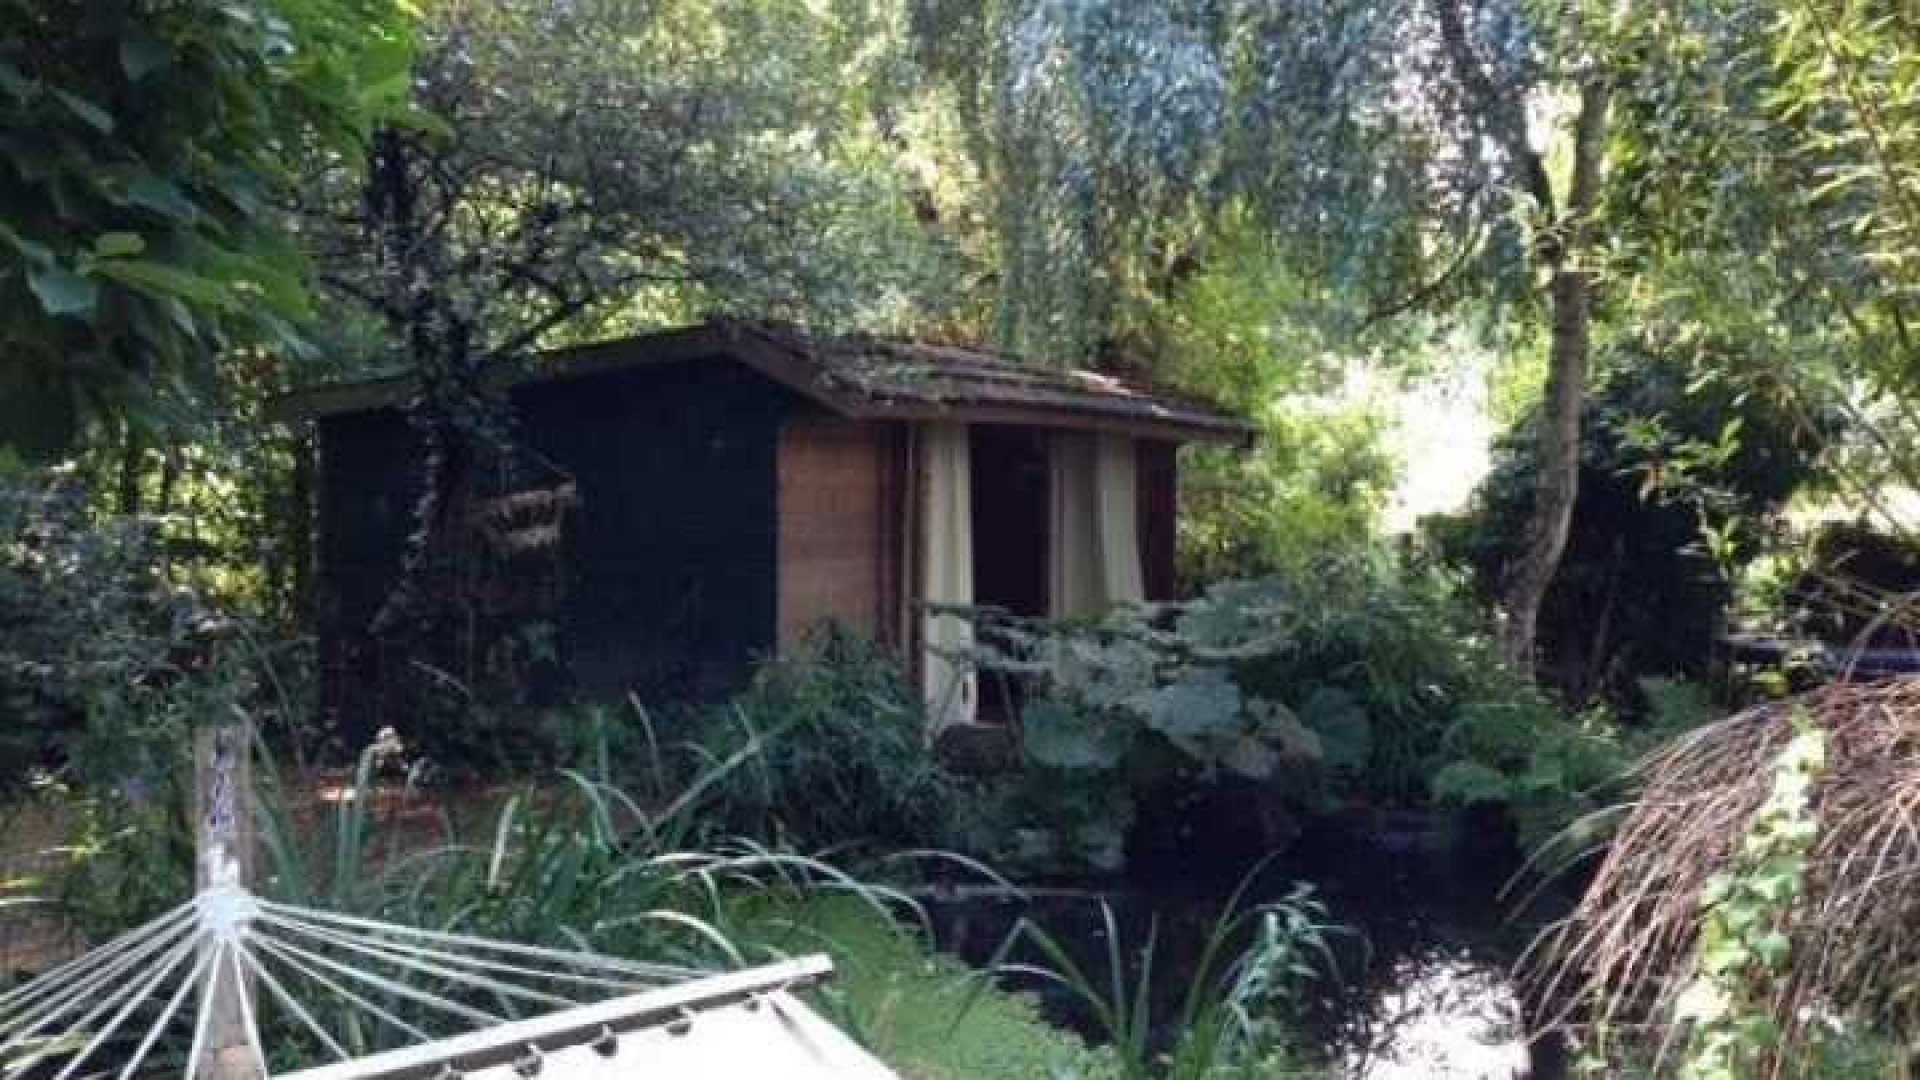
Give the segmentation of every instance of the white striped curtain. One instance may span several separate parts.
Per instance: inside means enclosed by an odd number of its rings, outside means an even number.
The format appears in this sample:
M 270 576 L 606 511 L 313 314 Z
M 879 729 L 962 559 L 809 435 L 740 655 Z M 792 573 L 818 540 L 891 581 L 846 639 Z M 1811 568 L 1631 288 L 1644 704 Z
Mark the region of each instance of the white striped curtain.
M 926 488 L 921 596 L 927 604 L 965 606 L 974 604 L 971 479 L 968 427 L 962 424 L 928 424 L 921 427 L 920 454 Z M 923 620 L 923 684 L 931 736 L 952 725 L 973 722 L 977 708 L 977 678 L 970 663 L 955 660 L 974 644 L 971 621 L 957 616 L 928 613 Z
M 1098 615 L 1116 605 L 1144 602 L 1144 583 L 1138 535 L 1136 448 L 1131 437 L 1105 434 L 1058 433 L 1051 439 L 1051 548 L 1049 552 L 1050 612 L 1056 619 Z

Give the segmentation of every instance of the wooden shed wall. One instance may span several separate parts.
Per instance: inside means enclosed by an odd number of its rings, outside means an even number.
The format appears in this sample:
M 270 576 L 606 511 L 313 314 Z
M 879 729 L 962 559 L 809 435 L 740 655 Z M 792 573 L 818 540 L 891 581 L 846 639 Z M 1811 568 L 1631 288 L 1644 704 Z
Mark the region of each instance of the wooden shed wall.
M 413 508 L 421 493 L 418 440 L 398 412 L 385 410 L 334 417 L 318 426 L 319 466 L 315 483 L 317 519 L 315 615 L 322 719 L 355 749 L 382 726 L 398 723 L 398 709 L 389 702 L 388 683 L 402 676 L 387 671 L 369 627 L 398 577 Z
M 564 651 L 577 689 L 591 696 L 636 690 L 650 700 L 680 701 L 709 698 L 735 690 L 775 644 L 777 543 L 775 500 L 778 431 L 792 394 L 737 364 L 716 359 L 529 386 L 518 393 L 526 441 L 574 474 L 584 502 L 569 518 L 564 556 L 568 574 L 562 629 Z
M 589 696 L 618 696 L 630 689 L 655 702 L 708 698 L 735 690 L 776 643 L 777 536 L 775 505 L 780 420 L 795 403 L 791 393 L 734 363 L 698 360 L 669 366 L 525 386 L 515 392 L 518 437 L 577 479 L 582 504 L 567 515 L 559 560 L 564 590 L 555 630 L 567 689 Z M 398 410 L 332 416 L 321 423 L 318 633 L 323 665 L 323 710 L 353 739 L 389 723 L 404 730 L 410 716 L 396 693 L 418 673 L 386 672 L 369 626 L 396 579 L 419 485 L 418 442 Z
M 781 430 L 778 485 L 779 553 L 778 640 L 783 650 L 797 644 L 822 621 L 832 619 L 880 640 L 892 640 L 898 627 L 903 585 L 905 469 L 905 432 L 899 425 L 850 421 L 815 412 L 791 417 Z

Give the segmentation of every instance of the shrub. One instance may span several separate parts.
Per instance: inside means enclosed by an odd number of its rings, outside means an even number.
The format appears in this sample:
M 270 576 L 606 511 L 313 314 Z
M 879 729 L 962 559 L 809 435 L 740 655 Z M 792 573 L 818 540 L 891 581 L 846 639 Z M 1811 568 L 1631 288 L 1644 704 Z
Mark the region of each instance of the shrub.
M 827 861 L 745 839 L 716 837 L 701 793 L 721 788 L 743 761 L 732 758 L 697 775 L 662 808 L 644 809 L 653 798 L 575 773 L 511 798 L 467 835 L 449 819 L 435 838 L 385 835 L 369 788 L 370 760 L 362 763 L 355 797 L 338 803 L 326 828 L 300 828 L 282 815 L 269 830 L 269 893 L 279 899 L 421 927 L 566 948 L 588 947 L 615 956 L 714 971 L 825 950 L 834 957 L 839 974 L 811 995 L 824 1011 L 911 1080 L 990 1076 L 1040 1080 L 1068 1074 L 1094 1080 L 1109 1076 L 1104 1056 L 1044 1021 L 1026 998 L 989 989 L 956 960 L 939 956 L 891 914 L 917 914 L 911 903 L 883 886 L 855 879 Z
M 130 519 L 91 520 L 79 490 L 56 475 L 0 476 L 0 702 L 8 721 L 0 727 L 0 774 L 15 791 L 36 772 L 53 772 L 76 764 L 91 778 L 115 778 L 154 770 L 144 758 L 168 754 L 190 709 L 219 703 L 194 699 L 224 688 L 225 674 L 206 650 L 214 619 L 186 593 L 172 587 L 164 578 L 154 535 L 142 522 Z
M 916 848 L 979 850 L 984 841 L 983 805 L 975 786 L 942 768 L 926 743 L 926 721 L 916 692 L 895 660 L 872 641 L 830 624 L 815 633 L 798 653 L 765 664 L 742 696 L 696 716 L 692 737 L 680 750 L 691 772 L 740 755 L 740 766 L 703 791 L 700 808 L 708 826 L 722 834 L 752 836 L 810 851 L 855 843 L 886 851 Z
M 1637 709 L 1636 686 L 1642 677 L 1703 677 L 1732 592 L 1731 571 L 1758 553 L 1772 519 L 1813 472 L 1818 435 L 1769 390 L 1722 379 L 1697 379 L 1681 365 L 1628 341 L 1615 371 L 1602 375 L 1590 401 L 1591 420 L 1583 428 L 1578 495 L 1565 552 L 1539 618 L 1542 675 L 1574 701 L 1602 700 Z M 1494 466 L 1467 513 L 1428 520 L 1426 532 L 1449 561 L 1471 568 L 1475 589 L 1488 604 L 1522 544 L 1536 485 L 1538 421 L 1531 413 L 1496 443 Z
M 1575 717 L 1504 665 L 1449 574 L 1372 551 L 1322 559 L 1295 574 L 1217 584 L 1193 601 L 1163 610 L 1123 610 L 1090 625 L 986 617 L 982 623 L 982 665 L 1027 680 L 1020 720 L 1027 772 L 1010 793 L 1011 819 L 1029 824 L 1016 856 L 1068 856 L 1111 870 L 1122 850 L 1134 803 L 1147 792 L 1223 782 L 1254 785 L 1270 806 L 1314 813 L 1356 803 L 1370 807 L 1495 804 L 1510 810 L 1531 842 L 1595 808 L 1628 761 L 1608 716 Z

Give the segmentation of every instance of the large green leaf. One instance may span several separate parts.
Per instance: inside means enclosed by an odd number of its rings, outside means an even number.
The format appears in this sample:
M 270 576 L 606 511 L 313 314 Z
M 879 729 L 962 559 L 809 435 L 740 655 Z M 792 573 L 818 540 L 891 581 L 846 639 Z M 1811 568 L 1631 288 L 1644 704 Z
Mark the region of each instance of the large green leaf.
M 1146 725 L 1197 757 L 1211 757 L 1209 743 L 1218 744 L 1237 737 L 1243 724 L 1242 699 L 1238 688 L 1220 669 L 1201 667 L 1184 669 L 1179 680 L 1135 695 L 1128 699 L 1127 706 L 1139 714 Z
M 1101 640 L 1088 637 L 1070 637 L 1063 641 L 1055 675 L 1062 688 L 1097 708 L 1116 706 L 1153 687 L 1157 679 L 1157 655 L 1146 643 L 1128 638 Z
M 144 174 L 134 178 L 126 185 L 125 196 L 131 204 L 157 213 L 178 222 L 191 223 L 200 217 L 200 209 L 180 189 L 174 182 L 151 174 Z
M 1351 774 L 1365 770 L 1372 751 L 1371 725 L 1365 710 L 1351 694 L 1335 687 L 1322 687 L 1314 692 L 1298 709 L 1298 719 L 1303 726 L 1317 736 L 1324 762 L 1330 770 Z
M 1028 756 L 1039 765 L 1070 771 L 1088 771 L 1110 769 L 1119 764 L 1132 744 L 1133 730 L 1126 717 L 1083 713 L 1059 703 L 1044 701 L 1027 705 L 1021 712 L 1023 746 Z
M 148 294 L 171 297 L 210 308 L 225 309 L 233 307 L 237 301 L 231 289 L 222 283 L 164 263 L 141 259 L 110 259 L 96 263 L 96 272 L 102 277 L 112 279 Z
M 94 240 L 94 254 L 104 257 L 123 257 L 139 255 L 145 251 L 145 240 L 139 233 L 122 231 L 104 232 Z
M 114 17 L 64 17 L 31 0 L 0 0 L 0 150 L 11 178 L 0 214 L 0 250 L 28 268 L 0 298 L 10 347 L 6 363 L 32 366 L 67 420 L 49 428 L 73 433 L 102 418 L 114 429 L 164 397 L 169 426 L 193 417 L 202 390 L 224 375 L 220 349 L 227 344 L 262 345 L 283 356 L 304 309 L 305 261 L 271 242 L 294 184 L 325 146 L 349 167 L 364 155 L 345 133 L 364 138 L 404 94 L 392 74 L 407 67 L 414 20 L 403 0 L 294 0 L 288 3 L 138 5 L 139 17 L 123 17 L 126 4 L 105 5 Z M 91 356 L 73 355 L 79 322 L 91 324 Z M 18 430 L 34 411 L 15 398 L 8 426 Z M 250 267 L 221 266 L 212 256 L 226 249 Z M 110 355 L 140 358 L 139 364 L 77 362 Z M 234 294 L 237 281 L 255 286 L 244 298 Z M 381 85 L 363 88 L 361 72 Z

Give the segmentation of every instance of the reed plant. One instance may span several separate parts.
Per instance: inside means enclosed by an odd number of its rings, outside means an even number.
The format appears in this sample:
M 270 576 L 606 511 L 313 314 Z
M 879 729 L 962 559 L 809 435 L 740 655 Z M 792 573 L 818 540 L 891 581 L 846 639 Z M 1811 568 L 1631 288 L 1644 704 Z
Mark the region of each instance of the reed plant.
M 1103 904 L 1104 972 L 1079 962 L 1062 939 L 1032 921 L 1019 922 L 999 952 L 993 969 L 1003 976 L 1029 977 L 1062 990 L 1112 1048 L 1124 1080 L 1223 1080 L 1322 1076 L 1318 1069 L 1298 1060 L 1290 1044 L 1289 1016 L 1302 990 L 1314 979 L 1336 972 L 1328 938 L 1345 930 L 1332 924 L 1308 885 L 1298 885 L 1280 900 L 1250 905 L 1246 898 L 1264 863 L 1246 876 L 1211 924 L 1192 963 L 1176 973 L 1160 970 L 1160 923 L 1151 921 L 1145 940 L 1130 956 L 1111 906 Z M 1157 980 L 1174 979 L 1177 991 L 1170 1014 L 1157 1011 Z M 1024 946 L 1038 954 L 1035 962 L 1010 961 Z

